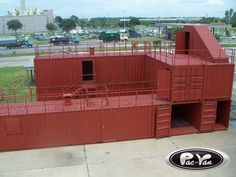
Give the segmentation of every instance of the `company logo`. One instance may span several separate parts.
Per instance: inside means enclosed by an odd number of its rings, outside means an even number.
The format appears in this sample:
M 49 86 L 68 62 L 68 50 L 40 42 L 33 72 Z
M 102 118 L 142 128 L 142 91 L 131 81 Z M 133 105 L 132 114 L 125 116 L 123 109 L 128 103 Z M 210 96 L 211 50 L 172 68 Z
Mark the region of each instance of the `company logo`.
M 166 156 L 166 162 L 170 165 L 178 168 L 190 170 L 202 170 L 211 169 L 213 168 L 225 166 L 229 161 L 229 157 L 224 153 L 216 150 L 204 148 L 191 148 L 187 149 L 183 149 L 172 152 Z

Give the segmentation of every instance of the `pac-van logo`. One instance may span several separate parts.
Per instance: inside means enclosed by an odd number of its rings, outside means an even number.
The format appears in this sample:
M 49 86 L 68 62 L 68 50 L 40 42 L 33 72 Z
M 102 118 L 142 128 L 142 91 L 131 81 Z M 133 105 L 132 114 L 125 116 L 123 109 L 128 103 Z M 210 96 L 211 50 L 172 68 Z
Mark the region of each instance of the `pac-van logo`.
M 230 160 L 228 156 L 224 153 L 220 151 L 206 148 L 189 148 L 187 149 L 183 149 L 172 152 L 168 154 L 166 158 L 166 162 L 170 165 L 181 169 L 190 170 L 204 170 L 222 167 L 229 163 Z

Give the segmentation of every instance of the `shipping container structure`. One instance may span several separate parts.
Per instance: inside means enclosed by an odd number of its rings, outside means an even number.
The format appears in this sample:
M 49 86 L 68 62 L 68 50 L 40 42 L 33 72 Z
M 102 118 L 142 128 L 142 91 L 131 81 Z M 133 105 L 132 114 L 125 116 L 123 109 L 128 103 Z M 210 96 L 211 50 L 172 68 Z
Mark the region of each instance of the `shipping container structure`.
M 170 44 L 161 45 L 157 48 L 152 46 L 149 42 L 100 43 L 94 44 L 70 46 L 36 46 L 36 55 L 34 61 L 35 70 L 36 88 L 25 91 L 26 95 L 19 95 L 13 90 L 1 91 L 0 118 L 0 151 L 83 144 L 150 138 L 159 138 L 177 135 L 224 130 L 228 128 L 233 82 L 235 50 L 223 50 L 209 30 L 207 26 L 196 25 L 198 26 L 185 26 L 183 32 L 176 33 L 176 44 L 174 50 Z

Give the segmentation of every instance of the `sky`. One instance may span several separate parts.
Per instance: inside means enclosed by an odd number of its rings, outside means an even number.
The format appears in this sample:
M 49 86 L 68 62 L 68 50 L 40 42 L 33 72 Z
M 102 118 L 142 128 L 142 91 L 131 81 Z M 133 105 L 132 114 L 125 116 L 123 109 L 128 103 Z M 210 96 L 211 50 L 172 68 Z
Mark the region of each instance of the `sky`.
M 223 17 L 226 9 L 233 8 L 236 12 L 236 0 L 26 0 L 26 7 L 37 7 L 41 9 L 53 9 L 55 15 L 61 16 L 65 18 L 74 15 L 78 16 L 80 18 L 103 17 L 126 17 L 130 16 L 143 17 L 200 17 L 204 16 L 213 17 L 211 16 Z M 0 15 L 6 15 L 8 11 L 12 11 L 13 8 L 20 7 L 20 0 L 0 0 Z

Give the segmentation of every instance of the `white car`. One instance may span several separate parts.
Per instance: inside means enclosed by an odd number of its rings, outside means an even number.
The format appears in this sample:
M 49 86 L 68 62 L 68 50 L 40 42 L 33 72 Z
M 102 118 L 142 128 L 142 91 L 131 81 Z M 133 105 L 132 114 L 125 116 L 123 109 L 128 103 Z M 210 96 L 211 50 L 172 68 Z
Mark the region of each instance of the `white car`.
M 232 36 L 231 39 L 236 39 L 236 36 Z

